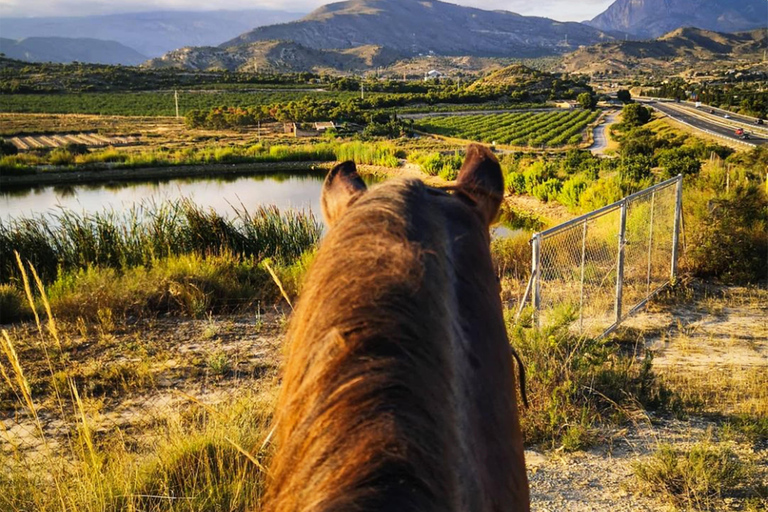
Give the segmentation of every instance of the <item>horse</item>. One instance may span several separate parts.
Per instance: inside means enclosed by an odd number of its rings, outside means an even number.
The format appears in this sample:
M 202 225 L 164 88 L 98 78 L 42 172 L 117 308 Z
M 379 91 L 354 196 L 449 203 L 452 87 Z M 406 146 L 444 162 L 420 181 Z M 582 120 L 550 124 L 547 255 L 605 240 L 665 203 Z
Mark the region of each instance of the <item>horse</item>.
M 309 271 L 288 331 L 282 381 L 274 421 L 275 451 L 268 469 L 265 509 L 270 512 L 426 511 L 529 511 L 529 492 L 517 402 L 516 379 L 503 318 L 499 284 L 491 260 L 489 227 L 498 214 L 503 195 L 503 180 L 498 160 L 488 148 L 470 144 L 455 186 L 437 190 L 417 179 L 394 178 L 368 189 L 351 161 L 339 164 L 328 173 L 321 192 L 322 213 L 329 227 Z

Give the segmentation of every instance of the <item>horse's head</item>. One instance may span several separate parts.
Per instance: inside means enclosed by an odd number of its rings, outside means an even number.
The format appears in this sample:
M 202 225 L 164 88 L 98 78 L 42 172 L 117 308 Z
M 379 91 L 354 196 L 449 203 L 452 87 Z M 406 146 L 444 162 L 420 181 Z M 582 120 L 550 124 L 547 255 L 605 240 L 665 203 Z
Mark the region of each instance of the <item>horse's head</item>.
M 340 163 L 326 176 L 321 199 L 323 215 L 330 226 L 308 276 L 288 336 L 288 355 L 276 420 L 278 449 L 272 467 L 271 504 L 274 510 L 384 510 L 459 511 L 527 510 L 528 496 L 521 435 L 517 415 L 513 373 L 496 276 L 491 262 L 489 227 L 498 214 L 503 195 L 503 180 L 498 160 L 486 147 L 471 145 L 455 185 L 441 189 L 429 187 L 417 179 L 392 179 L 368 189 L 351 162 Z
M 474 144 L 468 147 L 465 160 L 459 174 L 456 186 L 449 188 L 455 191 L 455 198 L 464 205 L 464 213 L 468 214 L 470 210 L 475 213 L 486 227 L 495 219 L 502 200 L 503 192 L 503 179 L 500 166 L 497 159 L 490 150 L 483 146 Z M 357 172 L 354 163 L 348 161 L 335 166 L 327 176 L 322 191 L 321 202 L 324 218 L 329 225 L 334 225 L 345 212 L 362 196 L 368 193 L 366 185 Z M 446 203 L 440 206 L 449 207 L 453 202 L 455 210 L 459 205 L 453 201 L 437 201 Z M 434 207 L 434 204 L 422 204 L 421 207 Z

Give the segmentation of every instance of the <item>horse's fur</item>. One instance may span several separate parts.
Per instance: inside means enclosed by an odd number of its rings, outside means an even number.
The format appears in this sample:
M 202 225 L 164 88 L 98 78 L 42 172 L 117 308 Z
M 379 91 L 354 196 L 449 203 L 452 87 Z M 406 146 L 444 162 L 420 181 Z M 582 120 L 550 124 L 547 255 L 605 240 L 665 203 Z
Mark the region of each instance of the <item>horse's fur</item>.
M 289 331 L 283 382 L 276 415 L 276 452 L 270 467 L 266 506 L 268 511 L 436 511 L 528 511 L 529 496 L 517 410 L 514 373 L 502 315 L 499 290 L 490 258 L 488 226 L 499 210 L 503 185 L 498 161 L 486 148 L 471 145 L 453 195 L 428 187 L 417 180 L 391 180 L 367 192 L 352 163 L 340 164 L 327 177 L 322 200 L 324 215 L 331 226 L 309 274 Z

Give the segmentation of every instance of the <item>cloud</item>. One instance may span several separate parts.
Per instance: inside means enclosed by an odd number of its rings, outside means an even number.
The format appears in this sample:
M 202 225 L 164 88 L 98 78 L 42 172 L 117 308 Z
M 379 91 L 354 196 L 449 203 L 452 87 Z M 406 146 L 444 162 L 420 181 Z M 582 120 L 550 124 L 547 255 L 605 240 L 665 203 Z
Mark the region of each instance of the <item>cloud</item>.
M 0 0 L 0 16 L 74 16 L 162 10 L 211 10 L 211 2 L 196 0 L 124 0 L 118 3 L 111 0 Z M 507 10 L 526 15 L 546 16 L 562 21 L 579 21 L 592 18 L 611 4 L 613 0 L 582 0 L 578 2 L 571 0 L 540 0 L 533 2 L 526 0 L 447 0 L 453 3 L 492 10 Z M 259 8 L 298 12 L 308 12 L 330 1 L 326 0 L 220 0 L 212 5 L 217 9 L 248 9 Z

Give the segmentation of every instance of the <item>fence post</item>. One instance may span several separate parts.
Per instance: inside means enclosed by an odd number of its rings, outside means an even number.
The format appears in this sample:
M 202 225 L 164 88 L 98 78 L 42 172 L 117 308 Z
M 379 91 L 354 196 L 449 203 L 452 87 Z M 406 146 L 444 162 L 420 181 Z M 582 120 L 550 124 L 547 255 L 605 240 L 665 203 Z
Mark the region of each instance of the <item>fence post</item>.
M 588 222 L 586 219 L 583 224 L 582 243 L 581 268 L 580 285 L 580 308 L 579 313 L 580 333 L 583 333 L 583 318 L 584 296 L 585 269 L 586 249 L 586 243 Z
M 626 199 L 622 201 L 620 219 L 620 228 L 618 238 L 617 276 L 616 287 L 615 318 L 615 324 L 617 325 L 621 322 L 622 316 L 623 285 L 625 252 L 626 219 L 627 215 L 627 202 Z
M 673 236 L 672 257 L 671 266 L 670 283 L 675 284 L 677 272 L 677 264 L 679 252 L 679 243 L 682 215 L 682 203 L 683 181 L 683 176 L 681 173 L 678 177 L 676 192 L 675 219 L 674 218 Z
M 541 289 L 540 274 L 541 271 L 540 266 L 541 239 L 539 234 L 534 234 L 532 240 L 532 268 L 533 290 L 534 321 L 537 328 L 539 327 L 540 319 L 540 310 L 541 302 L 540 287 Z

